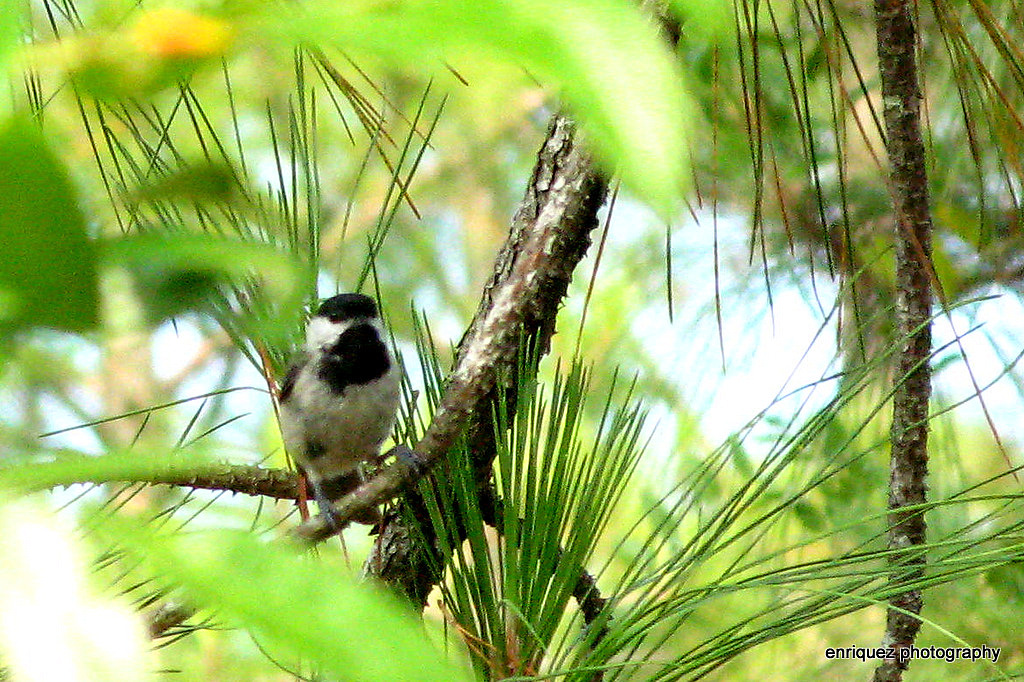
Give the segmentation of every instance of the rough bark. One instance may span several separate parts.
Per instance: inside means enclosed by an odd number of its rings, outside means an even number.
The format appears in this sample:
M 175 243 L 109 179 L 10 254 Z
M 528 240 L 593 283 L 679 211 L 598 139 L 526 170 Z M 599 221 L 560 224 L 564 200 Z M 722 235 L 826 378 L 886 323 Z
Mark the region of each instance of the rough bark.
M 874 4 L 888 156 L 896 227 L 896 323 L 900 347 L 891 428 L 891 445 L 888 544 L 892 550 L 890 583 L 896 591 L 890 599 L 884 644 L 899 650 L 913 645 L 921 623 L 917 616 L 923 605 L 921 589 L 904 589 L 907 584 L 923 577 L 926 559 L 919 547 L 925 543 L 926 528 L 923 511 L 906 508 L 926 502 L 928 408 L 930 395 L 931 307 L 930 255 L 931 251 L 931 223 L 924 149 L 920 125 L 921 94 L 918 83 L 915 51 L 916 39 L 910 0 L 876 0 Z M 879 665 L 874 675 L 876 682 L 901 680 L 907 664 L 897 658 Z
M 485 287 L 478 310 L 459 345 L 455 364 L 442 405 L 415 451 L 436 461 L 465 433 L 481 493 L 486 495 L 495 451 L 492 412 L 499 390 L 506 394 L 506 404 L 514 402 L 517 359 L 524 339 L 536 345 L 538 357 L 548 350 L 558 310 L 577 264 L 584 256 L 606 194 L 606 183 L 580 142 L 574 123 L 559 113 L 552 122 L 505 243 L 497 257 L 491 279 Z M 397 511 L 388 516 L 363 571 L 391 585 L 421 606 L 438 578 L 431 567 L 444 564 L 432 555 L 434 540 L 426 523 L 415 531 L 402 522 L 403 514 Z M 403 504 L 410 506 L 415 517 L 425 519 L 415 495 L 407 494 Z
M 149 472 L 144 478 L 133 478 L 124 482 L 141 483 L 230 492 L 283 500 L 295 500 L 298 496 L 298 482 L 295 472 L 282 469 L 236 464 L 203 462 L 199 464 L 190 464 L 191 470 L 185 471 L 182 465 Z M 97 476 L 87 472 L 73 482 L 62 478 L 61 486 L 74 483 L 102 483 L 124 479 Z M 85 456 L 81 460 L 95 462 L 97 458 Z M 70 455 L 62 461 L 74 461 Z

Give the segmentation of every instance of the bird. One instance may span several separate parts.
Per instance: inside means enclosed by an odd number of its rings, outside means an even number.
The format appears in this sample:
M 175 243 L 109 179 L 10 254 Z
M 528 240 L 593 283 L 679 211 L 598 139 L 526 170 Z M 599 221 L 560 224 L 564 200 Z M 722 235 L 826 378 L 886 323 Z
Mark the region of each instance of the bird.
M 304 470 L 321 512 L 336 530 L 340 529 L 333 503 L 361 485 L 360 464 L 381 462 L 381 446 L 393 429 L 400 400 L 400 371 L 384 339 L 384 331 L 375 301 L 368 296 L 356 293 L 343 293 L 325 299 L 308 322 L 304 347 L 296 355 L 281 384 L 279 396 L 281 432 L 286 449 Z M 372 526 L 379 521 L 379 513 L 373 509 L 352 519 Z

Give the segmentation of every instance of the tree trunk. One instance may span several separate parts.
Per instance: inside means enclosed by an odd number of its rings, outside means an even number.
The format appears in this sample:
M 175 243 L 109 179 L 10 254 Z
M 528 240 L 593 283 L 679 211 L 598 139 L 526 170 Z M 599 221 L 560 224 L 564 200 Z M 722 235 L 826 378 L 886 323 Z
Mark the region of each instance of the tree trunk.
M 880 664 L 873 675 L 876 682 L 901 680 L 908 663 L 898 656 L 912 646 L 920 626 L 919 614 L 923 605 L 921 589 L 906 587 L 924 576 L 925 521 L 923 511 L 906 508 L 926 502 L 928 408 L 930 395 L 931 309 L 931 223 L 924 149 L 920 127 L 920 104 L 922 99 L 917 76 L 913 6 L 908 0 L 876 0 L 874 4 L 888 157 L 896 230 L 896 320 L 898 352 L 891 438 L 888 545 L 892 550 L 890 584 L 896 591 L 890 599 L 884 644 L 896 650 L 897 658 Z

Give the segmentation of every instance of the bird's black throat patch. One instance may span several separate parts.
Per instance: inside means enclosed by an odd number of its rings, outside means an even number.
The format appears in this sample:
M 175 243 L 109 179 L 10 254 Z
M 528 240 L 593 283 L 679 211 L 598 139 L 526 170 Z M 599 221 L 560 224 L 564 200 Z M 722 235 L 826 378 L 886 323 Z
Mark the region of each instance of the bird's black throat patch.
M 333 393 L 341 394 L 347 386 L 365 384 L 381 377 L 390 369 L 390 362 L 386 348 L 375 327 L 368 323 L 362 323 L 351 327 L 341 334 L 337 340 L 324 354 L 317 370 L 319 379 L 328 385 Z

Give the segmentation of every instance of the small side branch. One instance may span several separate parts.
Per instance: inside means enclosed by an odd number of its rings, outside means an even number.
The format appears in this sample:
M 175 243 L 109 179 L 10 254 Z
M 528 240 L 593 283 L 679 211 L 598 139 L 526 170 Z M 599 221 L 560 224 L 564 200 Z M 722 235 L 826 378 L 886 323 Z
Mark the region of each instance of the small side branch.
M 271 469 L 249 465 L 226 464 L 200 475 L 169 475 L 155 476 L 146 482 L 151 485 L 163 485 L 228 492 L 267 497 L 279 500 L 295 500 L 298 496 L 298 484 L 296 475 L 292 472 L 280 469 Z M 581 566 L 573 593 L 587 626 L 593 625 L 601 615 L 607 602 L 600 594 L 593 576 Z M 145 614 L 151 637 L 156 638 L 162 636 L 195 614 L 195 610 L 189 605 L 169 600 Z M 485 522 L 501 532 L 501 501 L 493 495 L 493 490 L 488 488 L 480 497 Z M 607 630 L 607 625 L 602 625 L 601 631 L 594 640 L 595 644 L 601 639 Z
M 61 486 L 76 483 L 100 483 L 117 481 L 231 492 L 283 500 L 293 500 L 298 498 L 298 479 L 295 473 L 287 470 L 250 465 L 202 462 L 190 470 L 180 466 L 168 467 L 163 470 L 153 470 L 127 478 L 109 478 L 106 471 L 90 473 L 88 469 L 76 480 L 62 479 Z M 81 457 L 82 460 L 102 461 L 92 457 Z
M 282 500 L 294 500 L 298 498 L 298 478 L 294 472 L 283 469 L 271 469 L 250 465 L 232 465 L 226 464 L 212 472 L 208 471 L 199 476 L 168 477 L 151 483 L 163 484 L 200 489 L 227 491 Z
M 920 547 L 925 543 L 926 529 L 923 512 L 906 510 L 926 501 L 928 411 L 931 390 L 929 358 L 931 350 L 931 222 L 924 149 L 920 126 L 920 95 L 915 52 L 917 40 L 913 20 L 914 4 L 908 0 L 874 0 L 875 15 L 886 137 L 896 228 L 896 327 L 900 350 L 893 405 L 889 501 L 889 547 L 896 550 L 891 560 L 890 583 L 897 589 L 919 580 L 924 574 L 926 558 Z M 919 630 L 923 599 L 921 589 L 901 589 L 890 600 L 884 645 L 897 649 L 912 646 Z M 879 665 L 874 674 L 875 682 L 899 682 L 907 664 L 898 657 Z

